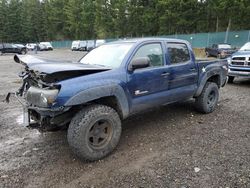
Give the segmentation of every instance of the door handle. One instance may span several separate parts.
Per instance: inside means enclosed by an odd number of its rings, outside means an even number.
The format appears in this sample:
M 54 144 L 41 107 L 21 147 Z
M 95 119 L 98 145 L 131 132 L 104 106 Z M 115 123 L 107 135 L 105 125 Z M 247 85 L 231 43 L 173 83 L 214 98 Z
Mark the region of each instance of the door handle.
M 163 76 L 169 76 L 171 74 L 167 72 L 164 72 L 160 75 Z

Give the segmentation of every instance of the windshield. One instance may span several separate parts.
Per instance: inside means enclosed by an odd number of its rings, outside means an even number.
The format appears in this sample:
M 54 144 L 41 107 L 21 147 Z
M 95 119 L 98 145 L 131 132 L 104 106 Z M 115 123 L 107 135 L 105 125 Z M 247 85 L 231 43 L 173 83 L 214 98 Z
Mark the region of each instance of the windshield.
M 79 43 L 79 41 L 74 41 L 73 40 L 72 45 L 77 46 Z
M 231 45 L 225 44 L 222 44 L 218 45 L 218 48 L 221 49 L 230 49 L 231 47 Z
M 240 51 L 250 51 L 250 42 L 247 43 L 240 48 Z
M 80 62 L 86 64 L 99 65 L 107 67 L 116 68 L 118 68 L 121 64 L 125 56 L 131 48 L 133 45 L 133 43 L 121 43 L 119 44 L 110 44 L 101 46 L 93 50 L 84 57 L 82 58 Z

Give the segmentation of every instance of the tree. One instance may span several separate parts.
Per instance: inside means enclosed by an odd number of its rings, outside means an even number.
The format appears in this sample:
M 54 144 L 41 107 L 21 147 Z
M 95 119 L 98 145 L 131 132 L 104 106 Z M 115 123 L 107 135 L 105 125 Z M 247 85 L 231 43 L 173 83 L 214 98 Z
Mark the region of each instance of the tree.
M 184 34 L 200 32 L 206 32 L 225 31 L 230 23 L 232 30 L 239 30 L 250 29 L 250 5 L 249 0 L 175 0 L 0 0 L 0 40 L 11 42 L 37 42 L 45 40 L 86 39 L 103 38 L 134 37 L 162 35 L 176 34 Z

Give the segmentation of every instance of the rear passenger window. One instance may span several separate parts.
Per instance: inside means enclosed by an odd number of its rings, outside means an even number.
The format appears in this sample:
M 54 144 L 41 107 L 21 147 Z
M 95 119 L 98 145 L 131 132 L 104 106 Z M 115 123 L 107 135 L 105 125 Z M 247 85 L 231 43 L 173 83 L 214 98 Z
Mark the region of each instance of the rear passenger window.
M 163 64 L 163 53 L 162 48 L 160 43 L 154 43 L 152 44 L 147 44 L 139 48 L 139 49 L 134 56 L 134 60 L 135 58 L 148 57 L 150 60 L 150 65 L 154 67 L 158 66 L 162 66 Z
M 3 44 L 0 44 L 0 49 L 3 49 Z
M 170 59 L 170 63 L 173 64 L 185 63 L 190 60 L 190 56 L 188 48 L 186 44 L 182 43 L 167 43 L 169 59 Z

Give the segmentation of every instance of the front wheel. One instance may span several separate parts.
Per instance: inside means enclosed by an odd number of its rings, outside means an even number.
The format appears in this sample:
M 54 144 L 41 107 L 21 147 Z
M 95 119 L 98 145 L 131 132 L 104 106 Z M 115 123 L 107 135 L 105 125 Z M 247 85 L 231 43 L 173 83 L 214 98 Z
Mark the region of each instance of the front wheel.
M 213 112 L 217 104 L 219 97 L 219 90 L 217 84 L 212 82 L 207 82 L 201 94 L 201 95 L 196 98 L 196 104 L 197 110 L 201 112 L 206 114 L 209 113 Z
M 120 118 L 118 114 L 115 110 L 110 107 L 102 105 L 91 105 L 78 112 L 69 125 L 67 139 L 68 137 L 68 142 L 72 150 L 80 159 L 89 161 L 93 161 L 98 160 L 103 158 L 112 152 L 118 143 L 120 138 L 122 128 L 121 127 L 121 122 Z

